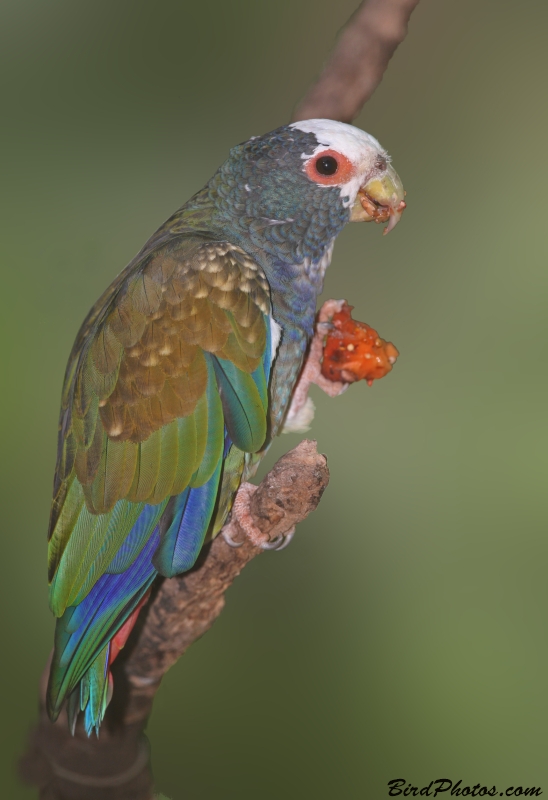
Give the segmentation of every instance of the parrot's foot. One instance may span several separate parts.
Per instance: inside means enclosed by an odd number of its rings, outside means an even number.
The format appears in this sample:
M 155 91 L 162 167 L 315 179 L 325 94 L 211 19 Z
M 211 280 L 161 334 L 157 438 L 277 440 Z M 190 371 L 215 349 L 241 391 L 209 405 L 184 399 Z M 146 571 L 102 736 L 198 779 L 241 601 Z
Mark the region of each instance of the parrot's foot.
M 301 379 L 302 380 L 306 372 L 306 380 L 319 386 L 329 397 L 336 397 L 348 389 L 349 383 L 338 381 L 331 381 L 323 376 L 321 369 L 325 339 L 332 327 L 331 321 L 334 315 L 340 312 L 345 304 L 345 300 L 335 300 L 331 299 L 324 302 L 318 313 L 318 319 L 315 332 Z
M 240 485 L 233 504 L 231 520 L 223 529 L 221 534 L 226 543 L 232 547 L 240 547 L 245 542 L 236 540 L 232 538 L 239 533 L 239 529 L 243 531 L 252 544 L 264 550 L 280 550 L 286 547 L 291 541 L 295 532 L 295 526 L 285 533 L 278 536 L 272 540 L 264 533 L 257 528 L 252 518 L 249 507 L 250 500 L 258 486 L 245 482 Z
M 312 340 L 307 358 L 292 396 L 291 404 L 287 414 L 282 432 L 303 432 L 308 430 L 314 415 L 314 404 L 308 396 L 310 385 L 315 384 L 331 397 L 339 396 L 348 388 L 349 383 L 329 380 L 322 375 L 321 368 L 323 355 L 324 341 L 331 328 L 331 320 L 336 313 L 340 312 L 345 302 L 344 300 L 327 300 L 322 306 L 319 312 L 314 336 Z

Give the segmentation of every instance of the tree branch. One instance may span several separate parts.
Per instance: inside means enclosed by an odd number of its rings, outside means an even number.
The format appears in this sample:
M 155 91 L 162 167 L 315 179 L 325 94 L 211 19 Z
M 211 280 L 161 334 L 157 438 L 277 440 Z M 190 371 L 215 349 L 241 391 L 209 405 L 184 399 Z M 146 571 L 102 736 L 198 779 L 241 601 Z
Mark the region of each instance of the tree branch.
M 390 59 L 398 46 L 406 37 L 409 19 L 419 0 L 364 0 L 342 30 L 332 53 L 321 74 L 297 106 L 293 114 L 292 121 L 316 118 L 325 118 L 349 123 L 356 118 L 366 101 L 370 98 L 381 81 Z
M 241 547 L 231 548 L 221 536 L 217 537 L 195 567 L 188 573 L 163 582 L 151 605 L 141 630 L 136 633 L 136 644 L 123 666 L 130 686 L 129 699 L 124 716 L 127 724 L 147 717 L 158 685 L 165 672 L 178 660 L 188 647 L 209 629 L 224 607 L 224 594 L 246 564 L 264 551 L 251 543 L 240 530 Z M 251 516 L 258 529 L 273 539 L 307 517 L 317 506 L 329 480 L 326 457 L 317 453 L 316 442 L 305 440 L 281 458 L 260 484 L 250 503 Z

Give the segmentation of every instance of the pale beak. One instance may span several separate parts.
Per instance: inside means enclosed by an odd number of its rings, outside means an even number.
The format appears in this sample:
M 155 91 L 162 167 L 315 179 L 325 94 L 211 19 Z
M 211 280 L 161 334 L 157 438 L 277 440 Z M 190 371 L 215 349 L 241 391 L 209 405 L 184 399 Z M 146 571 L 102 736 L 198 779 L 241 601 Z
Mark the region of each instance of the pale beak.
M 405 194 L 401 180 L 391 164 L 388 164 L 384 173 L 369 180 L 364 186 L 360 188 L 351 211 L 350 221 L 374 221 L 378 223 L 389 222 L 382 234 L 388 234 L 397 224 L 406 206 L 404 199 Z

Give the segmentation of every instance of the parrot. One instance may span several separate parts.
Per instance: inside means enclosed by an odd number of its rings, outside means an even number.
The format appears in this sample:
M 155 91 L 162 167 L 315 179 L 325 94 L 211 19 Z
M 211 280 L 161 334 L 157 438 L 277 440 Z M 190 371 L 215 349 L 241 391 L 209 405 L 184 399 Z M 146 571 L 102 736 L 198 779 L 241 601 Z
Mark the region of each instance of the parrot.
M 63 386 L 48 542 L 49 605 L 57 621 L 47 693 L 47 712 L 55 722 L 65 701 L 71 731 L 81 713 L 87 735 L 98 733 L 113 692 L 111 665 L 122 648 L 157 577 L 170 578 L 192 569 L 204 544 L 220 533 L 230 514 L 240 484 L 252 476 L 273 439 L 282 430 L 315 327 L 316 306 L 336 238 L 349 221 L 388 221 L 387 231 L 397 223 L 405 206 L 403 187 L 387 153 L 373 136 L 351 125 L 323 118 L 290 123 L 234 147 L 210 181 L 174 214 L 155 233 L 97 301 L 82 324 L 69 357 Z

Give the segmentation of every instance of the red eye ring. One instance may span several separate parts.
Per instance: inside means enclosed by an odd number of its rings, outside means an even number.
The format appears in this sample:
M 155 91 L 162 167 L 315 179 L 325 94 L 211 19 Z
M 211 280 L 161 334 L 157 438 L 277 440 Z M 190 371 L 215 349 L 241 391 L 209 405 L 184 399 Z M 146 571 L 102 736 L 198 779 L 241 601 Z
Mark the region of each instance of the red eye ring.
M 316 154 L 306 162 L 304 169 L 309 179 L 318 184 L 325 185 L 341 185 L 351 180 L 355 173 L 355 168 L 351 161 L 345 156 L 339 152 L 332 149 L 327 149 Z M 328 170 L 333 167 L 332 160 L 336 161 L 336 170 L 331 174 L 326 174 L 320 171 L 322 168 Z

